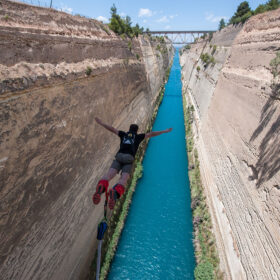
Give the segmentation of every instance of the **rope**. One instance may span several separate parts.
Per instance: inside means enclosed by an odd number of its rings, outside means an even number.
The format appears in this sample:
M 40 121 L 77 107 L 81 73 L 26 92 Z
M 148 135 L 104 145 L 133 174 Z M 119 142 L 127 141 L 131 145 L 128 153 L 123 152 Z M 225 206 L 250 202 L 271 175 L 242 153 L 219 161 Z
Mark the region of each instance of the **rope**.
M 102 244 L 103 240 L 99 240 L 98 243 L 98 253 L 97 264 L 96 279 L 97 280 L 99 280 L 100 271 L 101 257 L 101 252 Z
M 107 223 L 107 211 L 108 197 L 108 193 L 106 190 L 105 195 L 104 212 L 104 216 L 103 220 L 99 223 L 97 233 L 98 246 L 97 259 L 97 265 L 96 276 L 96 280 L 99 280 L 100 274 L 101 258 L 102 250 L 102 246 L 103 238 L 108 226 Z

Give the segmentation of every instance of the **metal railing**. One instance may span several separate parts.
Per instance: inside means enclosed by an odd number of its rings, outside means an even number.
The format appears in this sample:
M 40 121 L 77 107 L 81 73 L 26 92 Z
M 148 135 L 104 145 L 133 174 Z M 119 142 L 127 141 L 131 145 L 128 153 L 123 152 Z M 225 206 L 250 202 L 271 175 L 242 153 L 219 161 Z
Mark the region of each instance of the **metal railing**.
M 198 38 L 200 38 L 204 36 L 206 38 L 208 34 L 211 34 L 216 31 L 212 30 L 202 30 L 192 31 L 188 30 L 184 31 L 169 31 L 165 30 L 167 31 L 155 31 L 143 32 L 149 34 L 156 36 L 166 36 L 171 40 L 173 44 L 185 44 L 192 43 Z

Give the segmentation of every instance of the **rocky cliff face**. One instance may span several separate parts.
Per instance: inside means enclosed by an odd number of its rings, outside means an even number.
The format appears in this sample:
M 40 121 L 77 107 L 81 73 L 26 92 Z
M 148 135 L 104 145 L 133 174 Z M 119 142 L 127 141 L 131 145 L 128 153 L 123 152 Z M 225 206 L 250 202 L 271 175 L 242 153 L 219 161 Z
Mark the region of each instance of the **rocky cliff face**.
M 196 137 L 196 145 L 199 155 L 201 171 L 214 224 L 214 230 L 217 239 L 222 268 L 225 272 L 226 279 L 280 279 L 280 237 L 279 233 L 280 225 L 280 209 L 279 205 L 280 191 L 280 126 L 279 81 L 272 76 L 270 62 L 276 56 L 276 52 L 280 50 L 280 9 L 253 17 L 242 27 L 229 27 L 215 34 L 211 42 L 201 41 L 193 45 L 189 51 L 184 51 L 181 58 L 183 81 L 183 86 L 190 105 L 194 105 L 195 113 L 195 118 L 193 126 Z M 214 57 L 216 62 L 204 67 L 199 55 L 206 52 Z
M 0 274 L 3 279 L 77 279 L 87 264 L 94 251 L 97 225 L 103 215 L 103 206 L 94 207 L 91 200 L 97 182 L 110 165 L 118 146 L 118 137 L 113 136 L 95 123 L 94 117 L 98 116 L 106 122 L 120 129 L 126 130 L 131 122 L 138 123 L 143 130 L 152 113 L 154 102 L 173 55 L 173 48 L 169 47 L 162 53 L 155 48 L 161 43 L 144 37 L 132 40 L 119 38 L 104 25 L 94 20 L 59 12 L 6 1 L 0 1 L 0 144 L 0 228 Z

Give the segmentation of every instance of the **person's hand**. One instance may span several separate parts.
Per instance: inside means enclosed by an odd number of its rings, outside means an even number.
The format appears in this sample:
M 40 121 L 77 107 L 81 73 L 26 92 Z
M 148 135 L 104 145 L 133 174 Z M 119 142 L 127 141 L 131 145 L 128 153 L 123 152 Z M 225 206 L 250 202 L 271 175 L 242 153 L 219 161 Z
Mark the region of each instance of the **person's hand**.
M 166 130 L 167 133 L 172 131 L 172 128 L 170 128 Z
M 99 118 L 95 117 L 95 121 L 99 124 L 103 123 L 102 122 Z

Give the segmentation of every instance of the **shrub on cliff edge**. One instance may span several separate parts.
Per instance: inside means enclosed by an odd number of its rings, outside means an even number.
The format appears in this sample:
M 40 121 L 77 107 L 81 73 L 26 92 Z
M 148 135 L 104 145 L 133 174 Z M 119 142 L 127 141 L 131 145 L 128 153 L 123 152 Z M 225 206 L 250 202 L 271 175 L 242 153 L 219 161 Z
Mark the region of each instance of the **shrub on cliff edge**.
M 238 24 L 242 22 L 243 23 L 251 17 L 252 15 L 253 14 L 248 2 L 246 1 L 245 1 L 241 3 L 240 4 L 237 9 L 237 10 L 233 16 L 231 18 L 229 22 L 229 24 Z
M 195 274 L 195 279 L 198 280 L 214 280 L 214 276 L 213 271 L 214 270 L 213 266 L 210 262 L 206 260 L 207 261 L 202 262 L 196 266 L 194 274 Z
M 203 63 L 205 68 L 211 63 L 212 66 L 214 66 L 216 62 L 215 63 L 215 58 L 207 53 L 203 53 L 202 55 L 201 53 L 200 59 L 201 59 Z
M 110 29 L 119 35 L 126 34 L 129 38 L 138 37 L 139 34 L 143 34 L 144 29 L 142 28 L 137 24 L 133 28 L 132 25 L 131 19 L 128 15 L 124 18 L 117 14 L 117 10 L 114 4 L 111 8 L 111 16 L 109 25 L 108 25 Z
M 255 10 L 251 10 L 251 9 L 247 1 L 242 2 L 238 7 L 236 12 L 235 12 L 234 16 L 231 17 L 228 24 L 236 24 L 243 23 L 249 19 L 252 15 L 255 15 L 269 11 L 274 10 L 280 7 L 280 0 L 269 0 L 267 3 L 259 5 Z
M 225 25 L 225 20 L 222 18 L 219 23 L 219 31 L 223 29 L 224 27 L 225 29 L 226 23 Z
M 85 72 L 88 77 L 92 72 L 92 68 L 89 66 L 87 67 Z
M 280 7 L 280 1 L 278 0 L 271 0 L 266 3 L 267 4 L 262 4 L 258 6 L 254 12 L 255 15 L 258 14 L 266 12 L 272 10 L 274 10 Z
M 273 59 L 272 59 L 270 63 L 271 69 L 272 75 L 273 73 L 274 78 L 278 75 L 280 74 L 280 51 L 279 50 L 276 54 L 276 57 Z

